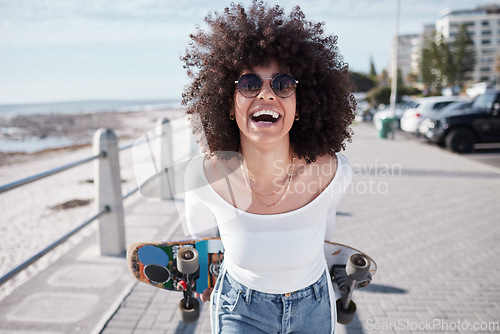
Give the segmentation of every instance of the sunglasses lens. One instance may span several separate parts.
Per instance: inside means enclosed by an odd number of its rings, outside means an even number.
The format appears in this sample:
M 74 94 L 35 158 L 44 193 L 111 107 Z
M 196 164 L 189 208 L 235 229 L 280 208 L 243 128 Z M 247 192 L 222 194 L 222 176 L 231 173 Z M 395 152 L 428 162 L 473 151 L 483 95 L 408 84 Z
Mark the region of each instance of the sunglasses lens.
M 271 85 L 273 90 L 278 97 L 285 98 L 289 97 L 294 94 L 296 85 L 296 82 L 293 76 L 286 74 L 280 74 L 275 77 L 272 81 Z
M 238 89 L 240 93 L 244 96 L 248 98 L 252 98 L 257 96 L 262 89 L 263 83 L 260 77 L 256 74 L 248 73 L 250 74 L 245 74 L 239 78 L 238 83 Z M 271 86 L 272 89 L 277 96 L 281 98 L 285 98 L 289 97 L 294 94 L 296 86 L 296 81 L 294 77 L 288 74 L 279 74 L 272 79 Z
M 242 76 L 241 76 L 238 81 L 238 89 L 243 96 L 248 97 L 254 97 L 258 95 L 261 89 L 263 84 L 262 81 L 257 75 L 253 74 L 246 74 Z

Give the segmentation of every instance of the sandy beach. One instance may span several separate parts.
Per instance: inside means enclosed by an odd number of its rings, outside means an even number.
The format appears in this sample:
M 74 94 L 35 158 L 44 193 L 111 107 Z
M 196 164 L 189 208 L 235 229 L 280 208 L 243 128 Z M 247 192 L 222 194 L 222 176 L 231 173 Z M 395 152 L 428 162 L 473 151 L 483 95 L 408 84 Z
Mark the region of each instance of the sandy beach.
M 0 208 L 2 215 L 0 222 L 0 276 L 71 229 L 97 213 L 94 202 L 93 163 L 88 163 L 78 167 L 24 186 L 0 194 Z M 162 111 L 101 113 L 70 115 L 42 115 L 18 117 L 11 118 L 9 124 L 2 123 L 2 127 L 9 125 L 23 130 L 16 132 L 19 140 L 30 137 L 41 138 L 45 136 L 70 138 L 75 140 L 70 147 L 46 150 L 32 154 L 20 153 L 0 153 L 0 184 L 4 184 L 72 162 L 88 157 L 92 155 L 92 138 L 96 129 L 106 127 L 114 129 L 119 139 L 120 146 L 135 142 L 142 135 L 154 129 L 157 119 L 162 118 L 176 119 L 183 115 L 183 110 L 164 110 Z M 122 191 L 123 195 L 137 186 L 134 173 L 133 161 L 131 149 L 120 152 L 121 177 L 123 181 Z

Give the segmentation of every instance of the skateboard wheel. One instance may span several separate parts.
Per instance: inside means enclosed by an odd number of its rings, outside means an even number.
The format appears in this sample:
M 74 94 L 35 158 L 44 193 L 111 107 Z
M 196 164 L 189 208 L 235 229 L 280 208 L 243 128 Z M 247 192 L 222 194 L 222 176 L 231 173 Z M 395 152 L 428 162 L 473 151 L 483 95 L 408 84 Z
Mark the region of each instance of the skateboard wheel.
M 350 324 L 354 318 L 355 314 L 357 308 L 355 303 L 351 300 L 349 304 L 349 306 L 347 310 L 343 309 L 342 304 L 342 299 L 340 298 L 336 301 L 337 311 L 337 322 L 344 325 Z
M 159 284 L 167 282 L 170 278 L 170 274 L 166 268 L 162 266 L 154 264 L 149 264 L 144 267 L 144 274 L 149 281 L 154 284 Z
M 358 281 L 364 280 L 367 276 L 369 271 L 370 265 L 371 264 L 369 258 L 360 254 L 353 254 L 350 258 L 346 266 L 346 274 L 352 279 Z
M 177 267 L 180 272 L 184 274 L 193 274 L 198 270 L 199 266 L 199 258 L 197 250 L 193 248 L 188 247 L 184 248 L 181 248 L 177 254 Z
M 191 303 L 190 307 L 186 307 L 185 299 L 183 299 L 178 303 L 180 320 L 185 323 L 191 323 L 196 321 L 199 317 L 199 311 L 200 313 L 199 306 L 199 302 L 198 300 L 194 298 L 190 298 Z

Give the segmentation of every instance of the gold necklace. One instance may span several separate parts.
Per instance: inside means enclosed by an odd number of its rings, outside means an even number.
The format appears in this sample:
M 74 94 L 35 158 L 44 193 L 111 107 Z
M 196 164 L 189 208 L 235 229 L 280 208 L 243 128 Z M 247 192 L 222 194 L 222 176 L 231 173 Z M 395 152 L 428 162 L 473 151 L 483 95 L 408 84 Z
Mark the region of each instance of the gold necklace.
M 241 165 L 242 169 L 242 175 L 248 189 L 257 202 L 263 206 L 270 208 L 275 207 L 281 204 L 284 200 L 288 193 L 292 183 L 293 179 L 294 163 L 296 158 L 293 156 L 292 160 L 287 177 L 281 188 L 276 192 L 270 195 L 264 195 L 256 193 L 251 187 L 250 181 L 245 177 L 245 173 L 243 169 L 244 167 L 250 176 L 250 172 L 243 166 L 243 162 Z M 282 190 L 287 183 L 288 185 L 284 193 L 280 199 L 276 203 L 270 204 L 263 203 L 257 196 L 265 197 L 269 197 L 277 194 L 282 191 Z
M 289 167 L 289 172 L 283 183 L 280 188 L 280 189 L 270 194 L 266 195 L 257 193 L 257 192 L 252 190 L 255 195 L 261 197 L 270 197 L 275 195 L 281 192 L 282 191 L 289 180 L 290 169 Z M 245 173 L 245 171 L 248 176 L 249 183 L 245 178 L 245 180 L 246 182 L 250 184 L 251 184 L 252 180 L 255 182 L 255 177 L 253 177 L 253 175 L 242 163 L 242 169 L 243 167 L 242 173 L 244 177 Z

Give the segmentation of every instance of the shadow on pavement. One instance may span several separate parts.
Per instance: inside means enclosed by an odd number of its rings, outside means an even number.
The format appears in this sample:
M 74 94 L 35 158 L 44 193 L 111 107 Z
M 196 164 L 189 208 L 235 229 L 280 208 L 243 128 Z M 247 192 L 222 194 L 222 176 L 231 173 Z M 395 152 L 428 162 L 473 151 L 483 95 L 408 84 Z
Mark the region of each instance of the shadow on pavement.
M 338 211 L 336 214 L 336 215 L 341 216 L 348 216 L 348 217 L 352 216 L 352 214 L 347 212 L 342 212 Z
M 353 320 L 350 324 L 345 326 L 345 329 L 346 333 L 353 334 L 362 334 L 364 333 L 362 324 L 361 323 L 357 315 L 355 315 Z M 337 326 L 339 325 L 338 323 Z
M 399 294 L 404 294 L 409 292 L 407 290 L 391 286 L 378 284 L 370 284 L 369 286 L 363 289 L 363 291 L 375 293 Z
M 362 290 L 365 291 L 375 293 L 398 294 L 404 294 L 409 292 L 407 290 L 391 286 L 378 284 L 371 284 Z M 350 324 L 345 326 L 345 332 L 351 334 L 364 334 L 363 326 L 359 320 L 358 316 L 356 314 L 354 318 Z
M 176 328 L 174 333 L 177 334 L 192 334 L 196 333 L 197 326 L 201 319 L 199 319 L 193 323 L 185 323 L 179 320 Z M 204 305 L 204 303 L 200 303 L 200 318 L 203 311 Z
M 464 172 L 456 171 L 440 170 L 436 170 L 402 169 L 400 176 L 435 176 L 453 178 L 498 178 L 500 174 L 492 172 Z
M 496 154 L 500 153 L 500 148 L 485 148 L 479 147 L 481 148 L 475 148 L 473 152 L 473 154 L 491 154 L 496 153 Z M 462 154 L 466 156 L 468 155 L 466 154 Z

